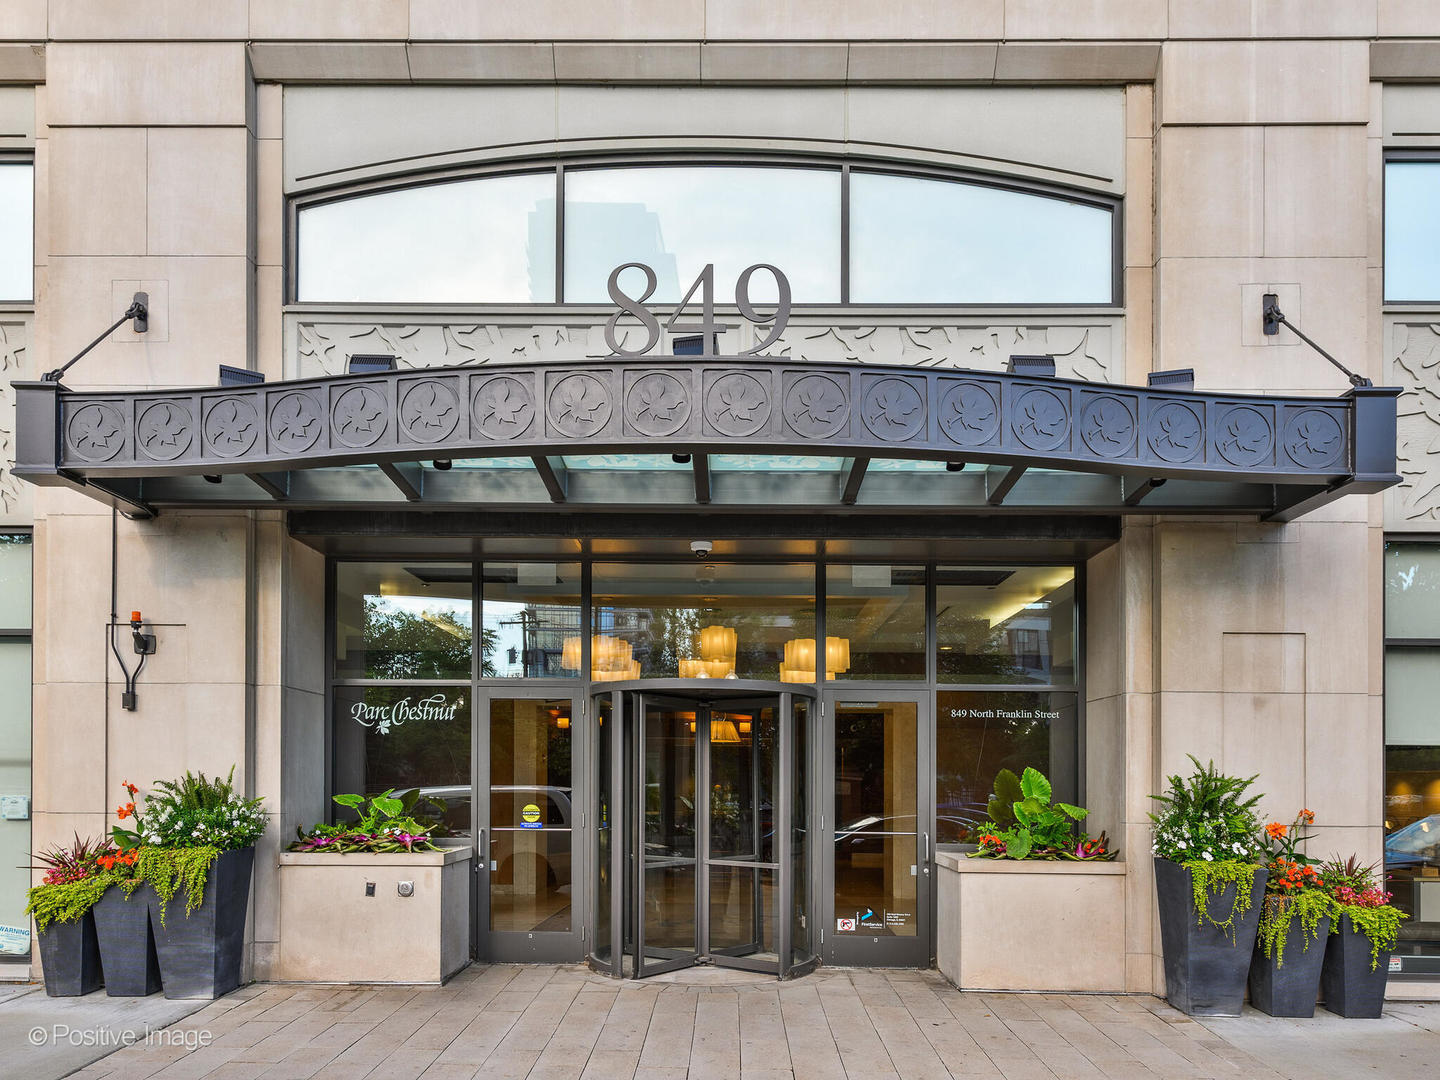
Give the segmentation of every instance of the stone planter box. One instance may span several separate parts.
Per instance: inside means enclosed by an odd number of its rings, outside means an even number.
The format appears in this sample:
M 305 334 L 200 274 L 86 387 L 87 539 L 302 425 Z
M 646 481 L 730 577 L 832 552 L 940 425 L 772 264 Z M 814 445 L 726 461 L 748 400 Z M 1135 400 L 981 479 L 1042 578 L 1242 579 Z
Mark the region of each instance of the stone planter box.
M 1252 955 L 1249 972 L 1249 995 L 1252 1006 L 1271 1016 L 1307 1018 L 1313 1016 L 1318 998 L 1322 966 L 1330 934 L 1330 917 L 1320 919 L 1314 938 L 1306 934 L 1299 918 L 1292 918 L 1286 933 L 1283 964 L 1277 968 L 1274 957 L 1266 957 L 1258 939 Z
M 406 854 L 326 854 L 284 852 L 279 855 L 280 938 L 277 977 L 279 981 L 439 984 L 467 964 L 470 953 L 470 848 L 454 848 L 441 851 Z M 402 895 L 400 885 L 413 883 L 411 895 Z M 367 884 L 373 884 L 373 895 L 367 895 Z
M 1125 864 L 1117 862 L 1039 862 L 972 859 L 949 850 L 936 852 L 937 892 L 937 963 L 942 974 L 960 989 L 1117 993 L 1125 992 Z

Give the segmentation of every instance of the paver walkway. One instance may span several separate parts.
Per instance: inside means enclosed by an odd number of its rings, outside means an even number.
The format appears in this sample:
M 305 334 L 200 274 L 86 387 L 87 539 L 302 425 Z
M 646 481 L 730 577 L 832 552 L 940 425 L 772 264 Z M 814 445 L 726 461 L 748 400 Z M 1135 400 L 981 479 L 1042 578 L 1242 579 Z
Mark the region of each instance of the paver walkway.
M 956 992 L 935 972 L 828 969 L 786 983 L 709 969 L 658 980 L 616 982 L 576 966 L 491 966 L 468 968 L 442 989 L 253 985 L 205 1007 L 176 1026 L 212 1033 L 208 1047 L 132 1047 L 115 1052 L 74 1075 L 112 1080 L 299 1078 L 603 1080 L 853 1080 L 979 1078 L 998 1080 L 1223 1078 L 1227 1080 L 1383 1076 L 1390 1080 L 1436 1076 L 1440 1065 L 1440 1006 L 1396 1005 L 1381 1021 L 1345 1021 L 1327 1015 L 1311 1021 L 1274 1021 L 1255 1015 L 1233 1021 L 1193 1022 L 1155 998 L 1136 996 L 1009 995 Z M 1347 1055 L 1329 1051 L 1358 1040 L 1365 1052 Z M 1228 1039 L 1225 1025 L 1236 1025 L 1237 1040 Z

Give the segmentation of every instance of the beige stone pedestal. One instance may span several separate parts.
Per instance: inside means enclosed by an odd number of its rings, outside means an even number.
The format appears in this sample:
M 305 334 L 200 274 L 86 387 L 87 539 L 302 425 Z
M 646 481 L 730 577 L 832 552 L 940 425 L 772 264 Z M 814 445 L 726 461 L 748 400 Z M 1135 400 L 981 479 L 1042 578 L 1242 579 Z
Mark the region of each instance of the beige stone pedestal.
M 937 966 L 947 979 L 961 989 L 1119 993 L 1125 991 L 1125 864 L 1117 862 L 1058 863 L 972 859 L 963 854 L 937 851 Z
M 469 957 L 469 848 L 409 854 L 344 854 L 282 853 L 279 857 L 280 925 L 279 962 L 275 977 L 278 981 L 439 984 L 466 964 Z M 410 895 L 403 895 L 400 886 L 408 881 L 414 887 Z M 374 885 L 374 895 L 366 895 L 367 882 Z

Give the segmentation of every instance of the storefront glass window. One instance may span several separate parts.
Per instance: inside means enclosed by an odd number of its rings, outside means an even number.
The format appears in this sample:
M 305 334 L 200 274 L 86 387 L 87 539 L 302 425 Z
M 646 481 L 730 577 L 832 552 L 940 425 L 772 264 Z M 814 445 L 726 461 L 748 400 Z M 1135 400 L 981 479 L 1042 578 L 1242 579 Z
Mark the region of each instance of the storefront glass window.
M 593 567 L 592 680 L 607 681 L 635 678 L 740 678 L 813 682 L 813 657 L 808 672 L 798 671 L 806 651 L 805 641 L 813 651 L 815 632 L 814 567 L 808 564 L 771 565 L 691 563 L 598 563 Z
M 580 662 L 573 646 L 567 654 L 565 642 L 582 634 L 580 565 L 576 563 L 486 563 L 483 567 L 481 654 L 481 676 L 500 678 L 574 677 L 580 675 Z
M 1113 301 L 1112 211 L 1104 207 L 980 185 L 853 170 L 850 181 L 850 300 L 859 303 L 1003 304 L 1049 302 L 1107 304 Z
M 1007 567 L 941 567 L 937 571 L 936 600 L 937 662 L 938 680 L 943 683 L 1036 684 L 1073 684 L 1075 680 L 1075 573 L 1073 567 L 1037 566 Z
M 551 171 L 416 186 L 302 207 L 298 215 L 297 298 L 303 301 L 350 303 L 386 302 L 405 303 L 553 302 L 555 298 L 555 174 Z
M 923 680 L 926 676 L 926 650 L 925 571 L 923 567 L 865 564 L 827 566 L 826 572 L 826 603 L 827 671 L 837 680 Z
M 936 834 L 939 843 L 973 842 L 972 827 L 987 818 L 987 804 L 997 773 L 1004 768 L 1020 775 L 1027 766 L 1037 768 L 1050 779 L 1055 798 L 1075 803 L 1078 796 L 1078 695 L 1074 693 L 941 690 L 937 695 L 936 728 Z
M 414 563 L 341 563 L 337 566 L 335 597 L 335 676 L 342 678 L 389 679 L 469 678 L 471 674 L 473 572 L 470 564 Z
M 352 792 L 374 794 L 390 789 L 402 792 L 417 788 L 429 804 L 420 808 L 442 818 L 448 831 L 467 834 L 471 827 L 471 731 L 469 686 L 404 685 L 364 686 L 343 685 L 334 687 L 335 712 L 334 721 L 335 786 L 337 793 Z
M 565 299 L 569 302 L 606 302 L 608 274 L 621 263 L 640 262 L 654 268 L 659 282 L 651 302 L 678 303 L 706 264 L 714 264 L 716 300 L 731 304 L 737 278 L 748 265 L 766 263 L 782 268 L 790 283 L 795 303 L 837 302 L 840 298 L 840 177 L 839 170 L 706 166 L 568 170 L 565 179 Z M 766 273 L 752 275 L 751 299 L 770 303 L 775 297 L 774 280 Z M 643 275 L 634 270 L 620 281 L 637 299 L 643 290 Z
M 33 165 L 27 162 L 0 162 L 0 242 L 0 293 L 0 301 L 29 301 L 33 299 L 33 216 Z
M 1115 304 L 1116 207 L 1104 197 L 1008 189 L 967 178 L 908 175 L 856 167 L 849 170 L 848 205 L 843 170 L 832 162 L 679 164 L 638 161 L 624 165 L 534 164 L 534 171 L 451 179 L 369 192 L 323 196 L 300 206 L 297 215 L 295 298 L 304 303 L 611 303 L 607 280 L 614 269 L 632 261 L 653 269 L 657 285 L 646 303 L 673 304 L 684 299 L 706 265 L 713 265 L 712 296 L 724 308 L 734 304 L 741 272 L 759 263 L 780 268 L 796 304 Z M 773 274 L 753 273 L 744 292 L 750 303 L 769 305 L 779 295 Z M 619 277 L 620 288 L 637 302 L 645 292 L 645 275 L 632 267 Z M 691 296 L 696 312 L 703 292 Z
M 30 919 L 25 915 L 26 893 L 30 883 L 31 848 L 30 811 L 32 750 L 31 537 L 29 533 L 0 533 L 0 686 L 5 686 L 5 708 L 0 709 L 0 794 L 24 801 L 25 813 L 0 820 L 0 961 L 26 959 L 30 950 Z
M 1385 778 L 1385 868 L 1395 904 L 1411 915 L 1400 927 L 1396 956 L 1400 972 L 1433 974 L 1440 969 L 1440 719 L 1433 708 L 1440 689 L 1440 544 L 1389 542 L 1386 547 Z
M 1384 284 L 1385 300 L 1392 302 L 1440 300 L 1440 161 L 1398 160 L 1386 162 L 1385 169 L 1384 212 Z

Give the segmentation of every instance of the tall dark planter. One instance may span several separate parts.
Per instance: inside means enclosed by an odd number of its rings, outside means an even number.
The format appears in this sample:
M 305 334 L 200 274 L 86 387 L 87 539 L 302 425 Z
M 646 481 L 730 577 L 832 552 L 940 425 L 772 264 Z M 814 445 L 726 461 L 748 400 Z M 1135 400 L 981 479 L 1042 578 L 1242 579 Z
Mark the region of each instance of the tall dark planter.
M 183 889 L 165 903 L 152 891 L 149 898 L 150 922 L 154 932 L 165 998 L 216 998 L 240 986 L 243 939 L 254 854 L 253 848 L 221 852 L 210 869 L 202 904 L 186 916 L 186 897 Z
M 1377 964 L 1371 969 L 1371 943 L 1369 938 L 1354 926 L 1348 915 L 1342 915 L 1339 932 L 1330 936 L 1327 944 L 1321 978 L 1321 987 L 1327 1011 L 1351 1018 L 1377 1018 L 1382 1015 L 1390 954 L 1388 950 L 1380 950 Z
M 1232 935 L 1199 918 L 1193 900 L 1191 874 L 1184 866 L 1158 857 L 1154 861 L 1167 994 L 1170 1004 L 1186 1014 L 1205 1016 L 1238 1016 L 1241 1012 L 1252 951 L 1254 947 L 1267 871 L 1257 867 L 1251 886 L 1251 908 L 1236 918 Z M 1207 900 L 1210 915 L 1228 915 L 1235 901 L 1235 886 L 1229 885 Z
M 161 990 L 161 980 L 154 933 L 150 925 L 148 894 L 153 891 L 145 884 L 128 899 L 123 890 L 113 886 L 106 891 L 93 910 L 100 952 L 105 974 L 105 988 L 109 996 L 145 996 Z
M 1328 946 L 1330 919 L 1327 915 L 1317 923 L 1317 938 L 1307 935 L 1298 917 L 1291 919 L 1284 942 L 1283 964 L 1277 967 L 1274 957 L 1266 957 L 1259 942 L 1255 946 L 1249 973 L 1249 992 L 1251 1005 L 1268 1015 L 1283 1017 L 1313 1017 L 1318 995 L 1322 966 Z
M 104 981 L 93 916 L 88 910 L 79 920 L 72 922 L 53 922 L 38 935 L 46 992 L 48 996 L 81 996 L 99 989 Z

